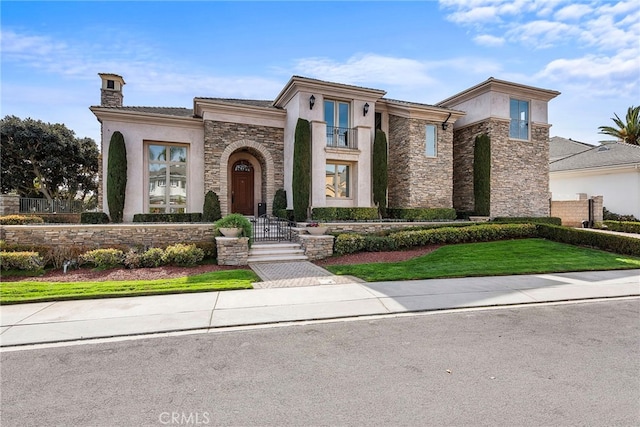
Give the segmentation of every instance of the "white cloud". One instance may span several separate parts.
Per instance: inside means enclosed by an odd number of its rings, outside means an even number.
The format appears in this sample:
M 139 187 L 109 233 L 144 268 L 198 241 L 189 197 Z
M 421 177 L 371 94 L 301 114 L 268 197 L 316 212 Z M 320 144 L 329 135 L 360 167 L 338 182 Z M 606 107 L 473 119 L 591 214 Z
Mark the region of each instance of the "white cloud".
M 558 20 L 577 20 L 581 18 L 585 15 L 592 13 L 593 9 L 589 6 L 585 4 L 571 4 L 571 5 L 564 7 L 556 12 L 553 17 Z
M 504 45 L 505 39 L 501 37 L 498 37 L 486 34 L 482 34 L 477 36 L 473 39 L 476 44 L 483 46 L 493 47 L 500 46 Z
M 539 49 L 548 48 L 562 42 L 568 37 L 576 36 L 581 33 L 577 28 L 563 23 L 541 20 L 537 20 L 517 26 L 506 32 L 507 39 L 525 44 L 525 45 Z

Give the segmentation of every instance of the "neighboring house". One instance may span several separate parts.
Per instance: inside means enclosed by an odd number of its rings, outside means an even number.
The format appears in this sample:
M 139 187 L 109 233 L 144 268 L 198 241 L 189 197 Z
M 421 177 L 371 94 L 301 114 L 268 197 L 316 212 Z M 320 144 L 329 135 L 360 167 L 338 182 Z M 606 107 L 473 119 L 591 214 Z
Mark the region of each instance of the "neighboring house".
M 385 91 L 294 76 L 273 101 L 195 97 L 193 108 L 123 107 L 123 78 L 115 74 L 99 74 L 102 80 L 101 105 L 90 107 L 102 126 L 100 186 L 99 204 L 108 213 L 105 195 L 108 146 L 114 131 L 123 133 L 127 150 L 128 172 L 124 219 L 131 222 L 133 214 L 151 212 L 201 212 L 205 193 L 211 189 L 219 195 L 223 215 L 234 212 L 250 215 L 270 213 L 275 190 L 286 189 L 288 205 L 292 206 L 293 151 L 295 128 L 299 118 L 310 121 L 312 146 L 311 207 L 372 207 L 372 147 L 375 131 L 380 128 L 387 135 L 389 171 L 388 196 L 389 206 L 399 208 L 453 208 L 473 212 L 473 146 L 475 137 L 487 132 L 491 139 L 491 216 L 549 216 L 548 170 L 549 128 L 546 103 L 560 93 L 491 78 L 436 105 L 421 104 L 384 98 Z
M 549 153 L 549 161 L 552 162 L 590 149 L 594 147 L 593 145 L 577 141 L 556 136 L 550 138 Z
M 589 197 L 596 196 L 603 196 L 604 206 L 610 211 L 620 214 L 633 215 L 640 219 L 640 146 L 612 141 L 607 141 L 598 146 L 584 145 L 588 148 L 550 162 L 550 189 L 554 200 L 563 200 L 584 192 Z M 583 144 L 573 141 L 554 137 L 551 142 L 552 152 L 555 144 L 564 145 Z M 566 147 L 557 151 L 567 151 Z

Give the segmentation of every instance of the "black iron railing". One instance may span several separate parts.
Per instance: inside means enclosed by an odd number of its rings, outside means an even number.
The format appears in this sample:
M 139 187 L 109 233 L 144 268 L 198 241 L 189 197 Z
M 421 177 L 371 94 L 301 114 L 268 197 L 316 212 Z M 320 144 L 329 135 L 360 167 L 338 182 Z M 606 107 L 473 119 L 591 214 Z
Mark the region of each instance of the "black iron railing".
M 253 241 L 291 241 L 292 237 L 292 222 L 276 217 L 267 215 L 263 215 L 251 220 L 253 227 Z
M 20 198 L 20 213 L 83 213 L 83 205 L 82 201 L 74 200 L 58 200 L 56 199 L 52 200 L 37 198 Z
M 355 136 L 355 129 L 351 128 L 331 127 L 327 127 L 327 146 L 332 147 L 344 148 L 357 149 L 357 142 Z

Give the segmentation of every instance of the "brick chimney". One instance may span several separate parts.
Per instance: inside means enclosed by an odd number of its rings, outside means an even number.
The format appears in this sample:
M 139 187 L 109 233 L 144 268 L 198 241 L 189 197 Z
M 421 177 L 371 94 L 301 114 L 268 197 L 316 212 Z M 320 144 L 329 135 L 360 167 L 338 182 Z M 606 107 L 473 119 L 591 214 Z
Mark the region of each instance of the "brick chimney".
M 122 76 L 116 74 L 98 73 L 102 81 L 101 94 L 101 107 L 121 107 L 123 104 L 123 94 L 122 89 L 125 83 Z

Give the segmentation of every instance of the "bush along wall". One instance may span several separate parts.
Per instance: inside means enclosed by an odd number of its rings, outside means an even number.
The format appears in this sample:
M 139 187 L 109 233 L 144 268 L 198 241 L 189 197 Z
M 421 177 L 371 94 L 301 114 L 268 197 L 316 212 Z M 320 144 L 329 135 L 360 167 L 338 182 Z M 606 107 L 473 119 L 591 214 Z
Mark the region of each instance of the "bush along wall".
M 105 224 L 109 223 L 109 218 L 107 214 L 103 212 L 83 212 L 80 217 L 80 222 L 83 224 Z
M 143 222 L 156 223 L 160 222 L 175 223 L 186 223 L 203 222 L 203 213 L 150 213 L 148 214 L 135 214 L 133 218 L 133 222 Z
M 329 222 L 332 221 L 360 221 L 375 220 L 379 219 L 377 208 L 347 208 L 325 207 L 323 208 L 313 208 L 311 217 L 315 221 Z
M 604 227 L 612 231 L 640 234 L 640 222 L 624 221 L 614 221 L 609 220 L 601 222 Z
M 387 146 L 387 141 L 385 133 L 381 130 L 376 130 L 373 147 L 372 162 L 372 182 L 373 202 L 378 208 L 380 218 L 386 217 L 387 201 L 388 171 Z
M 560 226 L 561 224 L 561 218 L 557 217 L 496 217 L 491 221 L 497 223 L 529 223 L 538 224 L 538 223 L 555 225 Z
M 107 175 L 106 181 L 107 191 L 107 200 L 111 221 L 115 223 L 121 223 L 123 220 L 123 214 L 125 203 L 125 196 L 127 180 L 127 161 L 125 141 L 121 132 L 115 131 L 111 138 L 108 152 Z
M 457 216 L 455 209 L 451 208 L 388 208 L 388 214 L 389 218 L 394 219 L 410 221 L 426 221 L 449 220 L 455 220 Z
M 298 119 L 295 131 L 293 163 L 293 183 L 292 187 L 293 193 L 293 199 L 294 217 L 295 221 L 306 221 L 308 214 L 310 201 L 311 159 L 311 139 L 310 124 L 308 120 Z
M 475 214 L 479 216 L 490 216 L 490 195 L 491 165 L 491 152 L 490 139 L 488 135 L 483 134 L 476 137 L 474 147 L 474 157 L 473 178 L 474 186 Z
M 640 256 L 640 239 L 624 236 L 597 232 L 579 229 L 543 224 L 536 224 L 538 236 L 553 241 L 598 249 L 625 255 Z

